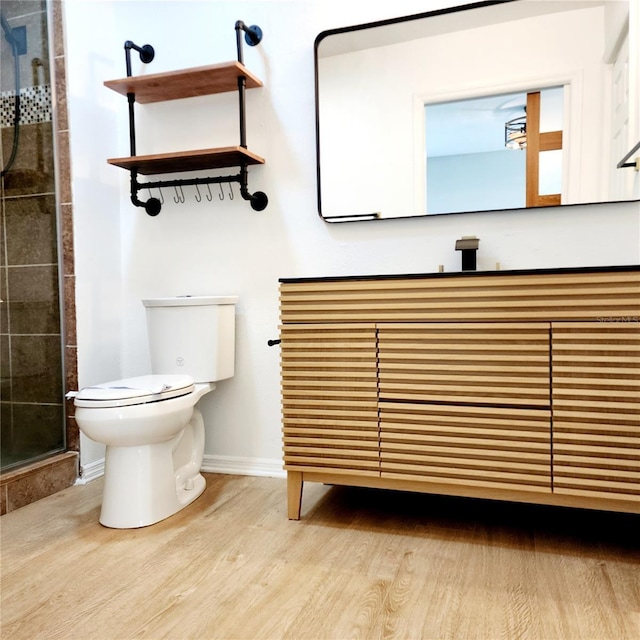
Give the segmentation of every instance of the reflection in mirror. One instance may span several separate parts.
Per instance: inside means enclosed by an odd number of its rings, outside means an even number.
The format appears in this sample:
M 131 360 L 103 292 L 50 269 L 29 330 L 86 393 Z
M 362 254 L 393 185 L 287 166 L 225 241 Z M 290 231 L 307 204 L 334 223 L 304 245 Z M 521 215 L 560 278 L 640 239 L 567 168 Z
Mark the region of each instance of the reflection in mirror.
M 330 222 L 639 199 L 640 183 L 637 172 L 614 168 L 640 133 L 637 99 L 616 90 L 614 69 L 620 69 L 617 82 L 633 86 L 640 62 L 629 58 L 629 50 L 637 52 L 640 35 L 629 29 L 629 0 L 508 0 L 479 3 L 388 21 L 322 32 L 316 40 L 318 195 L 320 214 Z M 526 145 L 513 144 L 516 133 L 506 127 L 512 120 L 523 121 Z
M 545 150 L 540 152 L 536 184 L 535 163 L 527 162 L 526 145 L 531 145 L 532 119 L 535 111 L 527 116 L 527 101 L 534 98 L 526 92 L 425 105 L 426 180 L 424 184 L 426 212 L 432 214 L 484 210 L 515 209 L 536 205 L 533 200 L 545 196 L 545 205 L 558 204 L 562 198 L 562 149 L 551 149 L 547 140 Z M 540 98 L 539 121 L 535 127 L 544 139 L 552 138 L 547 133 L 563 131 L 563 87 L 556 87 L 538 91 Z

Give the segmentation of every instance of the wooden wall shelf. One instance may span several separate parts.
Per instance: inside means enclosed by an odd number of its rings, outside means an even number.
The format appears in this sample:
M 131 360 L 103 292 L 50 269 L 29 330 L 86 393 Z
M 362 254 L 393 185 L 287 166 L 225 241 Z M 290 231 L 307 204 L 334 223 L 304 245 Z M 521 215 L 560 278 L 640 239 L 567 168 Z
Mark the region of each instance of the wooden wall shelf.
M 246 88 L 255 88 L 263 86 L 261 81 L 239 62 L 233 61 L 223 63 L 161 73 L 110 80 L 103 82 L 105 86 L 126 97 L 129 92 L 135 94 L 135 101 L 143 104 L 209 95 L 238 90 L 238 77 L 244 77 L 246 81 Z
M 131 50 L 137 51 L 143 64 L 154 60 L 155 52 L 150 44 L 139 46 L 128 40 L 124 43 L 127 77 L 103 82 L 105 86 L 127 98 L 129 114 L 130 156 L 109 159 L 108 163 L 128 170 L 131 175 L 131 200 L 134 205 L 145 209 L 148 215 L 157 216 L 162 206 L 162 200 L 151 196 L 146 202 L 137 197 L 141 190 L 156 187 L 176 187 L 227 182 L 239 182 L 241 198 L 249 201 L 254 210 L 261 211 L 268 205 L 268 199 L 265 193 L 258 191 L 252 194 L 248 189 L 248 165 L 265 164 L 263 158 L 248 150 L 246 140 L 245 89 L 262 87 L 262 82 L 243 65 L 241 33 L 245 32 L 245 41 L 251 46 L 259 45 L 263 33 L 257 25 L 249 26 L 238 20 L 235 25 L 238 60 L 234 61 L 153 74 L 131 76 Z M 144 104 L 204 96 L 237 90 L 239 98 L 239 118 L 240 140 L 238 146 L 222 147 L 143 155 L 137 153 L 136 142 L 134 104 Z M 227 176 L 213 176 L 142 183 L 138 182 L 138 174 L 151 175 L 211 170 L 239 166 L 239 174 Z
M 141 174 L 146 175 L 214 169 L 241 166 L 243 163 L 249 165 L 264 164 L 264 159 L 248 150 L 238 146 L 158 154 L 143 155 L 109 159 L 107 163 L 129 170 L 134 170 Z

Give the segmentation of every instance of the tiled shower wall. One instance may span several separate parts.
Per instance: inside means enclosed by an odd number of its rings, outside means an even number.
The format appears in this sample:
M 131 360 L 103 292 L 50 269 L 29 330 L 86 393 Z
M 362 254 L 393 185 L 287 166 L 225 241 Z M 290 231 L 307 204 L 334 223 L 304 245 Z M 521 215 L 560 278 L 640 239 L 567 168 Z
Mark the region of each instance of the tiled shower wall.
M 2 364 L 0 388 L 3 467 L 23 458 L 40 458 L 59 452 L 78 451 L 79 437 L 71 410 L 65 419 L 63 390 L 76 388 L 76 363 L 72 217 L 66 103 L 65 65 L 60 0 L 52 2 L 54 31 L 53 58 L 49 55 L 47 24 L 47 2 L 43 0 L 0 0 L 0 8 L 12 27 L 26 25 L 27 53 L 20 56 L 21 116 L 18 152 L 14 164 L 1 183 L 0 270 L 0 342 Z M 5 512 L 72 484 L 76 477 L 77 455 L 64 454 L 35 464 L 20 466 L 0 476 L 0 512 Z M 2 78 L 0 87 L 1 153 L 2 167 L 6 164 L 12 148 L 14 79 L 12 49 L 2 36 Z M 56 107 L 52 112 L 48 95 L 52 90 Z M 60 294 L 62 289 L 64 314 L 60 317 Z M 62 254 L 62 275 L 59 268 L 59 250 Z

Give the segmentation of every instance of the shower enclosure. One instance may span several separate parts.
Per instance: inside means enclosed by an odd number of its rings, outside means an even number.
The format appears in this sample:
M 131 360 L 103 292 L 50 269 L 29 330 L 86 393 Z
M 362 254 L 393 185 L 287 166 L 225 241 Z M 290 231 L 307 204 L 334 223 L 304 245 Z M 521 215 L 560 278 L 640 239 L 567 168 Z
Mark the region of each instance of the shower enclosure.
M 56 162 L 56 134 L 52 112 L 52 78 L 54 74 L 50 44 L 49 14 L 46 0 L 0 0 L 2 28 L 0 35 L 0 105 L 1 109 L 0 182 L 1 209 L 0 247 L 0 409 L 1 472 L 29 464 L 65 450 L 64 351 L 61 286 L 62 280 Z

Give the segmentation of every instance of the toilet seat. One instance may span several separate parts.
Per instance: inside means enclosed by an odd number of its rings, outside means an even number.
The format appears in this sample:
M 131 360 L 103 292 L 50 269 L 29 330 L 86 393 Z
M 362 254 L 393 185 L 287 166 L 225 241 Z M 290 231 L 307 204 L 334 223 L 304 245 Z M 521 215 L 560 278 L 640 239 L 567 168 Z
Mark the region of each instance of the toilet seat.
M 192 393 L 196 387 L 192 378 L 187 375 L 148 375 L 112 381 L 81 389 L 75 397 L 75 403 L 76 407 L 99 408 L 120 407 L 160 402 Z

